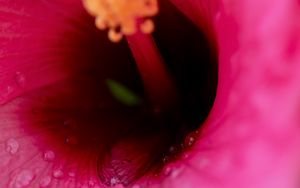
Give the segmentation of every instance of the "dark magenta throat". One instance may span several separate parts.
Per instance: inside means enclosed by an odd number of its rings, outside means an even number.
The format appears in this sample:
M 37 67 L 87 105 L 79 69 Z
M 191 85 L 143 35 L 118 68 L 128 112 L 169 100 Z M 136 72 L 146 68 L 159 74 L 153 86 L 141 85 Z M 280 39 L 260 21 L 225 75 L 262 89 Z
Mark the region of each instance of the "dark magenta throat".
M 193 131 L 197 130 L 205 120 L 213 104 L 216 92 L 217 82 L 217 64 L 216 49 L 212 49 L 207 37 L 188 19 L 169 3 L 162 1 L 160 14 L 155 19 L 156 28 L 153 37 L 169 74 L 174 85 L 177 98 L 166 108 L 161 108 L 157 105 L 153 105 L 145 88 L 134 58 L 126 41 L 114 44 L 108 40 L 105 33 L 92 28 L 87 30 L 88 34 L 83 36 L 61 36 L 67 40 L 71 40 L 73 53 L 65 56 L 66 61 L 72 61 L 79 69 L 74 69 L 68 78 L 28 93 L 28 100 L 22 104 L 24 106 L 22 115 L 25 130 L 30 132 L 36 139 L 36 144 L 43 150 L 49 148 L 58 154 L 59 162 L 67 161 L 66 165 L 76 167 L 79 173 L 83 173 L 90 169 L 97 174 L 101 182 L 109 186 L 118 184 L 129 185 L 144 176 L 159 174 L 159 170 L 167 163 L 177 159 L 187 148 L 184 142 L 186 136 Z M 93 26 L 92 19 L 85 14 L 84 18 Z M 113 90 L 107 80 L 114 81 Z M 166 101 L 169 95 L 173 97 L 174 93 L 166 93 Z M 172 146 L 175 150 L 169 151 Z M 67 70 L 73 67 L 66 67 Z

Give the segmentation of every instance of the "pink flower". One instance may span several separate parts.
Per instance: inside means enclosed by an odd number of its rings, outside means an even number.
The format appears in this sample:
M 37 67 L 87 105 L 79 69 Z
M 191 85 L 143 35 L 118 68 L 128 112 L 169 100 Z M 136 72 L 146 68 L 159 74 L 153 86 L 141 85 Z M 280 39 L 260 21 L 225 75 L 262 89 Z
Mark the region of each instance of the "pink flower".
M 160 13 L 155 20 L 156 28 L 153 41 L 148 35 L 138 34 L 127 38 L 129 46 L 125 40 L 113 45 L 107 38 L 106 33 L 95 28 L 93 20 L 84 9 L 81 1 L 54 1 L 41 0 L 32 2 L 1 0 L 0 5 L 0 68 L 0 187 L 124 187 L 180 187 L 265 188 L 298 187 L 300 147 L 298 108 L 299 100 L 300 40 L 299 1 L 287 0 L 244 0 L 240 1 L 160 0 Z M 215 75 L 214 54 L 218 55 L 218 87 L 213 107 L 202 126 L 196 130 L 194 126 L 200 124 L 210 108 L 214 97 Z M 121 90 L 131 98 L 131 102 L 119 94 L 113 90 Z M 208 45 L 203 37 L 202 32 L 207 36 Z

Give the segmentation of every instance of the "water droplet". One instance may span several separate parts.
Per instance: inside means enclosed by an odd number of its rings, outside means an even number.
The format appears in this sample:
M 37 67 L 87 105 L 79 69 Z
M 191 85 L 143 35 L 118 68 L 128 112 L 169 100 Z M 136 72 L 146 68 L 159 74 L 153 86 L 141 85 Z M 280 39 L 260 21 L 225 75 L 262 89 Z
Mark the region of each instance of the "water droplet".
M 120 183 L 120 180 L 116 177 L 112 177 L 110 181 L 110 185 L 113 186 L 114 186 Z
M 50 176 L 47 176 L 43 177 L 40 181 L 40 187 L 44 188 L 45 187 L 49 186 L 52 180 Z
M 181 150 L 182 148 L 180 147 L 183 147 L 178 145 L 174 145 L 170 147 L 169 150 L 169 154 L 174 155 L 178 154 Z
M 62 178 L 64 174 L 62 170 L 61 169 L 57 169 L 53 171 L 53 177 L 58 178 Z
M 190 137 L 189 136 L 188 142 L 188 146 L 190 146 L 194 143 L 195 139 L 196 138 Z
M 170 154 L 171 153 L 175 153 L 176 149 L 175 146 L 171 146 L 169 149 Z
M 25 87 L 26 81 L 25 77 L 22 73 L 18 72 L 16 72 L 15 76 L 15 80 L 17 84 L 21 87 Z
M 179 176 L 179 175 L 182 171 L 182 168 L 176 168 L 172 170 L 170 174 L 171 179 L 172 178 L 175 178 Z
M 193 132 L 189 134 L 186 138 L 184 143 L 185 147 L 189 147 L 193 145 L 195 143 L 197 136 L 197 132 Z
M 162 161 L 163 159 L 163 163 L 168 163 L 170 159 L 168 156 L 164 156 L 166 157 L 163 157 Z
M 170 177 L 173 178 L 177 177 L 181 172 L 183 168 L 178 166 L 174 167 L 176 166 L 171 166 L 167 167 L 164 171 L 164 173 L 165 175 Z
M 68 136 L 67 138 L 66 136 L 65 142 L 70 145 L 76 145 L 78 142 L 78 140 L 76 136 Z
M 165 176 L 166 175 L 170 175 L 170 174 L 172 170 L 172 168 L 171 167 L 167 167 L 164 171 Z
M 47 161 L 53 161 L 55 158 L 55 153 L 53 151 L 49 150 L 45 152 L 43 158 L 44 156 L 44 160 Z
M 17 140 L 13 139 L 8 139 L 6 142 L 6 148 L 5 146 L 6 151 L 10 153 L 10 154 L 14 154 L 18 151 L 19 147 L 19 142 L 18 144 Z
M 32 171 L 28 170 L 23 170 L 21 171 L 17 174 L 12 176 L 12 178 L 10 182 L 10 187 L 17 188 L 22 188 L 27 186 L 31 183 L 34 178 L 34 175 Z
M 184 158 L 182 159 L 186 159 L 190 156 L 189 155 L 185 153 L 185 155 L 184 153 L 182 157 Z

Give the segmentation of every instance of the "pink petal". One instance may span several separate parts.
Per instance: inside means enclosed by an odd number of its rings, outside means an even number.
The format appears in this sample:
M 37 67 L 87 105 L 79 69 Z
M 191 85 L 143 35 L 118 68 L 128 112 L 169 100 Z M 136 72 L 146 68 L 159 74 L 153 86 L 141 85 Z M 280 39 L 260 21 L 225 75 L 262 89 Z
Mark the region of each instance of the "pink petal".
M 298 116 L 299 104 L 299 68 L 300 64 L 299 45 L 300 39 L 298 35 L 300 27 L 299 16 L 299 4 L 294 1 L 277 0 L 273 1 L 248 1 L 223 1 L 222 5 L 214 13 L 214 24 L 218 37 L 220 55 L 219 67 L 220 71 L 218 91 L 215 105 L 207 122 L 201 138 L 192 152 L 186 162 L 190 168 L 185 168 L 180 176 L 171 179 L 164 185 L 168 187 L 192 187 L 196 185 L 203 187 L 273 187 L 298 187 L 299 159 L 299 120 Z
M 165 175 L 152 187 L 231 187 L 263 187 L 297 187 L 300 149 L 298 113 L 300 56 L 299 50 L 299 1 L 275 0 L 234 1 L 230 0 L 204 2 L 191 0 L 183 4 L 178 0 L 172 0 L 174 4 L 199 26 L 212 35 L 216 32 L 219 49 L 219 83 L 217 96 L 214 107 L 194 147 L 179 161 L 165 167 Z M 73 27 L 80 27 L 89 19 L 83 16 L 72 25 L 67 24 L 74 15 L 85 14 L 79 5 L 70 1 L 51 3 L 44 1 L 30 3 L 19 1 L 13 4 L 9 1 L 0 3 L 0 18 L 4 20 L 0 27 L 0 39 L 1 43 L 0 56 L 0 103 L 5 104 L 0 109 L 1 139 L 0 150 L 0 180 L 0 187 L 45 186 L 49 183 L 50 187 L 80 187 L 97 185 L 101 186 L 97 179 L 93 164 L 88 161 L 82 161 L 83 168 L 66 165 L 69 159 L 59 159 L 59 154 L 48 149 L 41 153 L 39 143 L 35 143 L 34 135 L 28 135 L 19 126 L 25 122 L 15 112 L 23 109 L 22 105 L 32 98 L 22 97 L 7 104 L 12 99 L 39 88 L 70 77 L 84 67 L 73 67 L 72 60 L 79 59 L 85 60 L 86 57 L 72 56 L 82 51 L 82 45 L 70 49 L 62 47 L 73 40 L 65 40 L 55 43 L 57 36 L 70 35 L 75 38 L 85 34 L 81 33 L 73 33 Z M 74 178 L 78 173 L 87 175 Z M 145 177 L 136 183 L 144 183 Z M 53 50 L 53 56 L 49 52 L 49 48 Z M 32 16 L 33 12 L 41 17 Z M 9 20 L 16 20 L 12 24 Z

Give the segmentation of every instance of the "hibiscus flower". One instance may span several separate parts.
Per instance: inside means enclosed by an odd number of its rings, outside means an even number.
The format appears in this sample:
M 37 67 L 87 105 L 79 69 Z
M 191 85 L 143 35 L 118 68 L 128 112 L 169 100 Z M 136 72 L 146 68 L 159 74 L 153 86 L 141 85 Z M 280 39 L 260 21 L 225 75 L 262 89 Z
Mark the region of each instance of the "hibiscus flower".
M 193 0 L 158 0 L 159 10 L 145 28 L 121 37 L 117 33 L 109 34 L 96 28 L 93 17 L 80 0 L 55 0 L 17 1 L 1 0 L 0 5 L 0 131 L 0 187 L 135 187 L 226 187 L 273 187 L 298 187 L 300 145 L 298 116 L 300 49 L 299 1 L 291 0 L 215 1 Z M 138 19 L 138 24 L 143 23 L 143 19 Z M 113 43 L 112 38 L 119 42 Z

